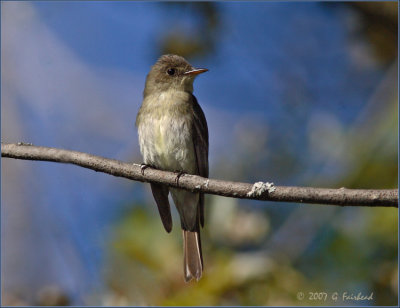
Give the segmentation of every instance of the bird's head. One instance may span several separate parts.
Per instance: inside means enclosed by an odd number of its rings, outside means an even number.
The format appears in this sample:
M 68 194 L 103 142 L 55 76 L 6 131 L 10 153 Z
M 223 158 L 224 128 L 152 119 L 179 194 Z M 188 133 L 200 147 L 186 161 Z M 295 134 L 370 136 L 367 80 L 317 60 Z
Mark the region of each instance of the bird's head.
M 158 93 L 170 90 L 184 91 L 192 93 L 193 91 L 193 81 L 198 74 L 208 71 L 208 69 L 200 68 L 195 68 L 182 57 L 177 55 L 162 55 L 152 67 L 146 79 L 144 94 L 145 97 L 151 93 Z

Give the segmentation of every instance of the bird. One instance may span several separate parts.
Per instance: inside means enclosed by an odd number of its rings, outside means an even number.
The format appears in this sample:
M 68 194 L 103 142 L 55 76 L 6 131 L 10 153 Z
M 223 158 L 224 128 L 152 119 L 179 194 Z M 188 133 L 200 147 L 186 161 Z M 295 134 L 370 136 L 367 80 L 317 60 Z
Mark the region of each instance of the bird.
M 146 78 L 143 94 L 143 100 L 136 118 L 136 124 L 140 149 L 144 162 L 144 167 L 148 166 L 167 171 L 178 172 L 177 179 L 184 173 L 199 175 L 208 178 L 209 172 L 208 154 L 209 150 L 209 139 L 207 122 L 203 111 L 193 93 L 193 82 L 198 75 L 209 70 L 204 68 L 195 68 L 184 58 L 177 55 L 168 54 L 161 56 L 151 68 Z M 193 192 L 156 183 L 151 183 L 151 189 L 165 230 L 169 233 L 172 229 L 172 220 L 168 194 L 171 193 L 173 201 L 179 214 L 183 238 L 183 257 L 184 279 L 187 283 L 193 279 L 199 280 L 203 272 L 203 262 L 200 233 L 200 226 L 204 228 L 204 194 L 200 192 Z

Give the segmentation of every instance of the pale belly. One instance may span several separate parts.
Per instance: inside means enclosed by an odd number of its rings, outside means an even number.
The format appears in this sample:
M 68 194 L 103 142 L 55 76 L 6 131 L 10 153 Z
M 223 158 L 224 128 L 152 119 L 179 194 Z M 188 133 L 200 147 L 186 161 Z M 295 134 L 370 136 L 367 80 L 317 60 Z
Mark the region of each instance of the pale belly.
M 190 122 L 186 119 L 173 119 L 169 116 L 164 115 L 157 118 L 158 119 L 151 118 L 141 123 L 138 128 L 139 139 L 140 147 L 145 163 L 164 170 L 175 171 L 183 171 L 192 174 L 196 172 L 196 163 L 192 138 L 190 128 Z

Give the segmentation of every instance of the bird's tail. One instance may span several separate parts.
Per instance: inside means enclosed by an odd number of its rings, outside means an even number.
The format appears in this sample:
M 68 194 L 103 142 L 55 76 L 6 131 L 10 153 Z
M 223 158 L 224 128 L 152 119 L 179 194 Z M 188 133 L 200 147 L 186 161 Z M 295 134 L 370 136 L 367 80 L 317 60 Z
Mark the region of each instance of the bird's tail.
M 198 231 L 193 232 L 185 230 L 183 230 L 184 257 L 184 269 L 185 281 L 188 282 L 194 278 L 197 280 L 201 279 L 203 268 L 203 264 L 201 246 L 200 232 Z

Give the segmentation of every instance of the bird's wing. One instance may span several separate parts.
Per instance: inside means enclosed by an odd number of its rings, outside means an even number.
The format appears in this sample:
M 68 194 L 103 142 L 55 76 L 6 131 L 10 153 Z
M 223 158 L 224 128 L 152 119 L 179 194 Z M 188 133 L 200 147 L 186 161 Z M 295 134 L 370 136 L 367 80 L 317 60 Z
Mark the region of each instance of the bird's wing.
M 208 177 L 209 173 L 208 157 L 209 147 L 209 143 L 208 128 L 205 116 L 200 106 L 197 101 L 196 97 L 193 95 L 191 95 L 194 114 L 193 129 L 193 141 L 195 152 L 198 174 L 203 177 Z M 204 194 L 200 193 L 199 209 L 200 215 L 200 221 L 202 228 L 204 225 Z
M 168 198 L 168 192 L 169 194 L 168 186 L 160 184 L 151 183 L 150 182 L 151 186 L 152 193 L 157 204 L 157 205 L 162 222 L 165 229 L 168 233 L 172 230 L 172 219 L 170 210 L 170 206 Z

